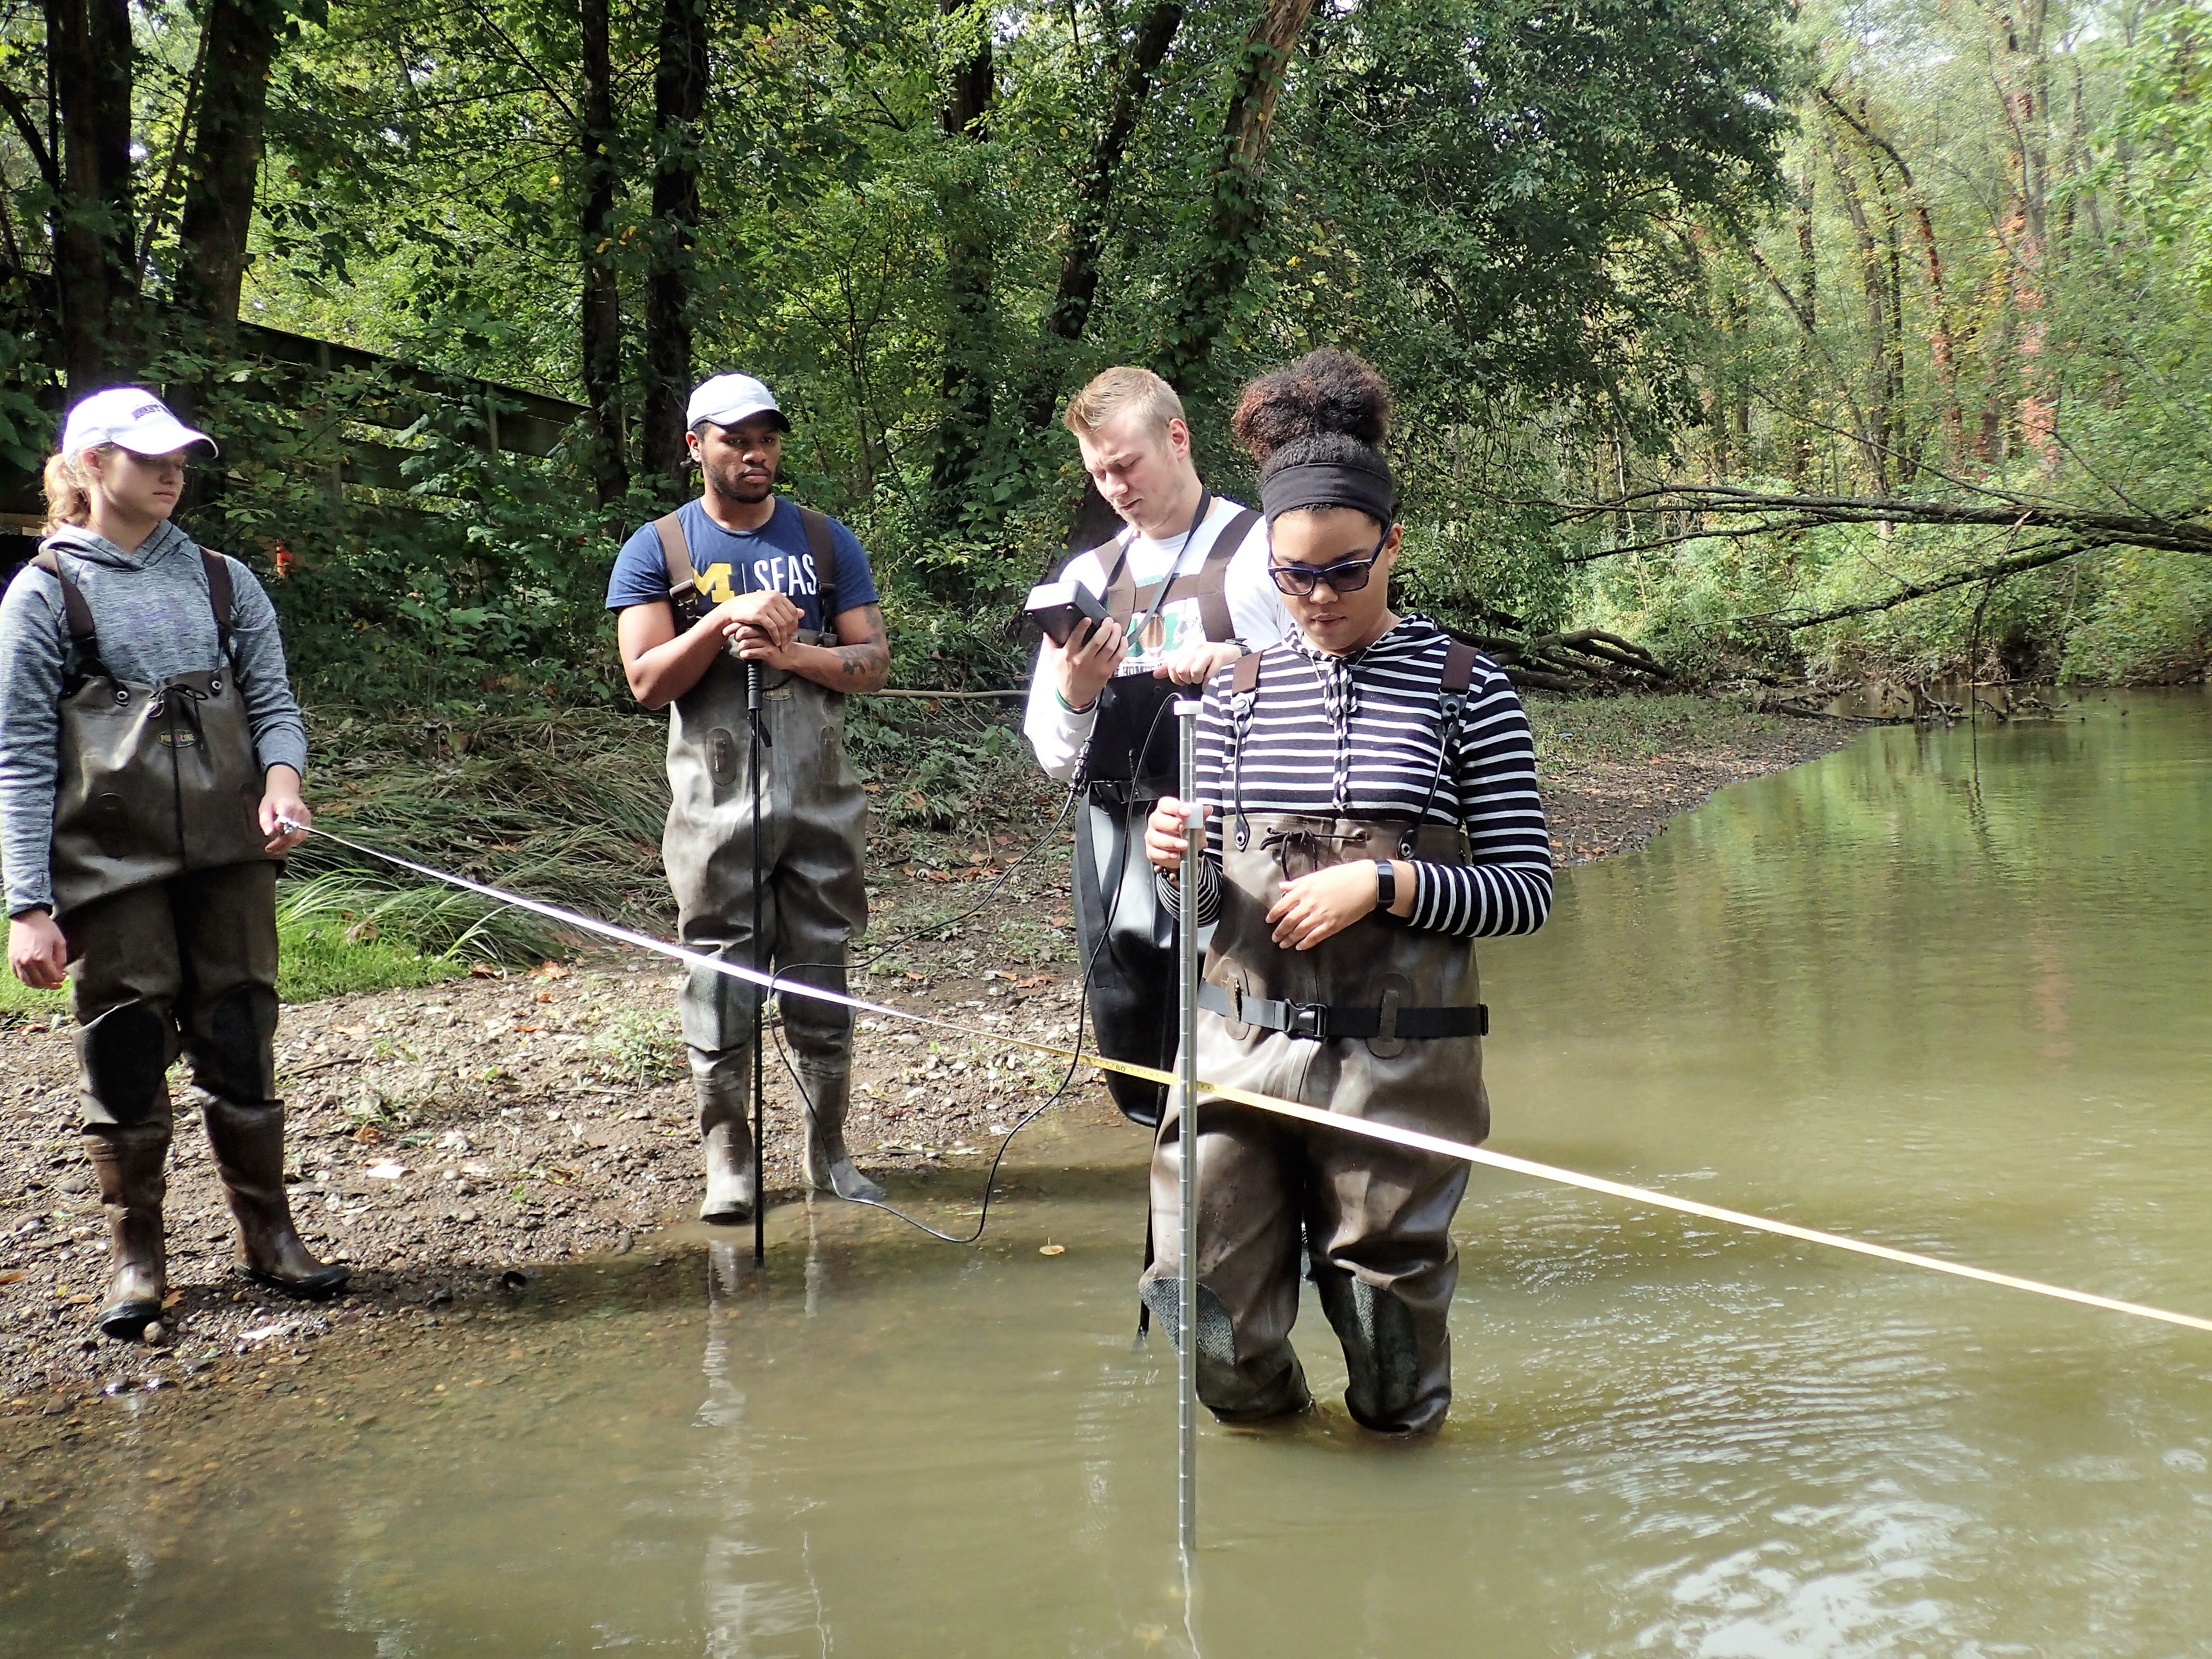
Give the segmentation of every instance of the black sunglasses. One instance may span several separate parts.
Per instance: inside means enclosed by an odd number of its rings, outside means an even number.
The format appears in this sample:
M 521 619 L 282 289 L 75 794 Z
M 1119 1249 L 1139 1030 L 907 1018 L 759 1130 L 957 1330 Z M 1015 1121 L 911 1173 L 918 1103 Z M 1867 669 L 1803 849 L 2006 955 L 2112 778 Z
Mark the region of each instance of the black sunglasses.
M 1279 592 L 1296 597 L 1310 597 L 1319 585 L 1327 585 L 1334 593 L 1340 595 L 1361 591 L 1369 585 L 1374 567 L 1389 537 L 1389 526 L 1386 526 L 1374 552 L 1364 558 L 1340 561 L 1321 568 L 1296 564 L 1277 564 L 1270 561 L 1268 572 Z

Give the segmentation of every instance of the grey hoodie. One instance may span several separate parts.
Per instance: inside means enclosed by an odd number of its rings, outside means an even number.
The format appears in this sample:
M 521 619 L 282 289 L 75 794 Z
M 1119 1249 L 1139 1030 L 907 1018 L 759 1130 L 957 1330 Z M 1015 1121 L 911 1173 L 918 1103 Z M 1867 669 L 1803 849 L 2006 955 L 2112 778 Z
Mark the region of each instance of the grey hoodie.
M 51 905 L 50 860 L 58 765 L 59 709 L 69 638 L 59 584 L 46 572 L 26 565 L 0 599 L 0 860 L 9 915 Z M 218 639 L 199 549 L 183 531 L 167 520 L 131 554 L 85 529 L 64 528 L 44 540 L 84 594 L 93 614 L 100 658 L 110 672 L 125 681 L 151 685 L 179 674 L 218 669 Z M 305 774 L 307 751 L 305 725 L 289 686 L 275 609 L 258 580 L 239 562 L 231 559 L 234 669 L 261 767 L 288 763 Z

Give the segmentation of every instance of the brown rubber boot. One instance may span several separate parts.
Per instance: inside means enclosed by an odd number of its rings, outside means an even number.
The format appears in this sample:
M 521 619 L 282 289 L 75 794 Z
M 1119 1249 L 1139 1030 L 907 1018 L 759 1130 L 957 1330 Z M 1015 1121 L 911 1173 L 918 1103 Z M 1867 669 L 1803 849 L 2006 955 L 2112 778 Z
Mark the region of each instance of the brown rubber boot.
M 755 1195 L 751 1140 L 747 1119 L 749 1094 L 742 1082 L 720 1077 L 698 1079 L 697 1089 L 707 1189 L 698 1213 L 703 1222 L 728 1224 L 747 1224 L 753 1218 Z
M 343 1264 L 324 1264 L 307 1249 L 294 1224 L 283 1182 L 283 1108 L 278 1103 L 246 1107 L 210 1096 L 204 1100 L 204 1118 L 234 1217 L 240 1228 L 239 1262 L 248 1279 L 301 1298 L 319 1298 L 335 1293 L 347 1283 L 351 1269 Z
M 825 1070 L 802 1063 L 796 1070 L 805 1095 L 808 1124 L 804 1164 L 805 1176 L 812 1188 L 849 1200 L 881 1203 L 886 1198 L 885 1189 L 856 1169 L 845 1144 L 843 1128 L 849 1103 L 850 1069 Z
M 112 1277 L 106 1304 L 96 1320 L 109 1337 L 136 1341 L 146 1326 L 161 1316 L 167 1287 L 162 1208 L 166 1190 L 165 1164 L 171 1136 L 164 1126 L 107 1127 L 84 1133 L 85 1146 L 94 1169 L 109 1224 Z

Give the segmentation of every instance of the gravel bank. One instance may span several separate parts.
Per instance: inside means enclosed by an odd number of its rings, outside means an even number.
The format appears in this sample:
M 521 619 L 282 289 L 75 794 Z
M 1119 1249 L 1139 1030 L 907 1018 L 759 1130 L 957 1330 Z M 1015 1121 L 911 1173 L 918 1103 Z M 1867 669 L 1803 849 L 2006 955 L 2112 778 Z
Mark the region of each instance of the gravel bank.
M 76 1128 L 69 1032 L 21 1024 L 0 1032 L 0 1395 L 15 1414 L 56 1412 L 95 1391 L 276 1388 L 322 1335 L 346 1324 L 510 1294 L 538 1265 L 631 1250 L 650 1233 L 692 1220 L 698 1196 L 698 1154 L 667 964 L 623 957 L 289 1006 L 278 1037 L 279 1085 L 292 1107 L 289 1173 L 301 1230 L 318 1251 L 355 1264 L 352 1289 L 331 1304 L 304 1307 L 248 1285 L 229 1270 L 232 1229 L 182 1075 L 168 1214 L 173 1304 L 160 1346 L 105 1340 L 88 1323 L 105 1286 L 105 1229 Z M 875 938 L 885 942 L 917 926 L 939 928 L 921 943 L 890 950 L 855 986 L 861 994 L 996 1030 L 1064 1044 L 1074 1035 L 1078 1000 L 1065 834 L 1014 876 L 984 915 L 948 929 L 939 924 L 983 896 L 1011 846 L 1004 830 L 991 838 L 945 836 L 902 865 L 877 867 Z M 849 1139 L 866 1168 L 946 1170 L 945 1200 L 971 1212 L 988 1153 L 1021 1113 L 1048 1099 L 1065 1069 L 1050 1057 L 862 1019 Z M 1543 780 L 1559 862 L 1569 865 L 1645 843 L 1678 813 L 1731 781 L 1781 769 L 1841 745 L 1850 728 L 1808 721 L 1745 722 L 1724 742 L 1630 760 L 1553 756 Z M 797 1194 L 799 1112 L 772 1051 L 767 1177 L 772 1194 Z

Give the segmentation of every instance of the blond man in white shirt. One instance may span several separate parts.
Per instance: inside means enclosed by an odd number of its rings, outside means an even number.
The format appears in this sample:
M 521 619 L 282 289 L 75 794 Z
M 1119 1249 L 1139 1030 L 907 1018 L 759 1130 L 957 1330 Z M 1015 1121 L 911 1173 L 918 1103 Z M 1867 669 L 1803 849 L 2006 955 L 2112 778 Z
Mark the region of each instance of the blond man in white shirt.
M 1150 370 L 1121 366 L 1101 374 L 1071 398 L 1062 417 L 1100 494 L 1125 522 L 1116 538 L 1071 560 L 1060 573 L 1107 601 L 1109 621 L 1079 624 L 1064 647 L 1042 641 L 1024 727 L 1042 768 L 1056 780 L 1081 781 L 1087 797 L 1078 831 L 1076 913 L 1097 1049 L 1105 1056 L 1168 1070 L 1177 1041 L 1171 1005 L 1176 979 L 1175 922 L 1156 905 L 1142 830 L 1154 800 L 1174 793 L 1177 734 L 1168 707 L 1180 686 L 1201 686 L 1218 667 L 1282 639 L 1292 624 L 1267 573 L 1267 530 L 1259 514 L 1206 489 L 1193 463 L 1189 430 L 1176 392 Z M 1148 1127 L 1158 1122 L 1165 1098 L 1161 1086 L 1109 1073 L 1108 1085 L 1123 1114 Z

